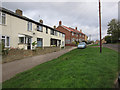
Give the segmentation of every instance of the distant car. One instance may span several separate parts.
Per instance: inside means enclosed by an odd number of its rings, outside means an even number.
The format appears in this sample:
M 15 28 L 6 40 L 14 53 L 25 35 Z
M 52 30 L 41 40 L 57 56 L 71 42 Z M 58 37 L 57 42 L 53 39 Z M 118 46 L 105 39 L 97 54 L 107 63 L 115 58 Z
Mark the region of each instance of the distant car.
M 86 48 L 86 46 L 87 46 L 85 42 L 82 42 L 78 44 L 78 48 Z

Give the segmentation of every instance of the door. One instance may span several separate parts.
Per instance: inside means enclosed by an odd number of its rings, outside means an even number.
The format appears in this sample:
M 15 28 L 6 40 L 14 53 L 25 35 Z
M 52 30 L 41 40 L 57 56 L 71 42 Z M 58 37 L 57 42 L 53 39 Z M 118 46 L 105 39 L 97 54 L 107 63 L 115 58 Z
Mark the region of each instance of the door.
M 31 49 L 31 38 L 29 36 L 28 38 L 27 42 L 28 41 L 27 45 L 27 49 Z

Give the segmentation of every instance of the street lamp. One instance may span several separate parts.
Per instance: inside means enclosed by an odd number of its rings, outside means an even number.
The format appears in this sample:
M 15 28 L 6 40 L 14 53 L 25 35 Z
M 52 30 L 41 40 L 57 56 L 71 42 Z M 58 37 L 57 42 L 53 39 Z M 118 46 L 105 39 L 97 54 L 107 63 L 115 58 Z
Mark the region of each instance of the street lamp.
M 100 53 L 102 53 L 102 46 L 101 33 L 101 5 L 100 0 L 99 1 L 99 24 L 100 36 Z

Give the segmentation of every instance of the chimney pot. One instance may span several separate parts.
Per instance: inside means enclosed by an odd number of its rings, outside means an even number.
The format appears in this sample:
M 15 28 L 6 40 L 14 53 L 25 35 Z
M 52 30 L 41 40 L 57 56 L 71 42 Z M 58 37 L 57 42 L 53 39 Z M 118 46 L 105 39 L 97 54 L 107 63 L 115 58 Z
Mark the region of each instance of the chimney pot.
M 80 29 L 81 34 L 82 33 L 82 29 Z
M 56 29 L 56 26 L 54 26 L 54 29 Z
M 39 23 L 40 22 L 42 24 L 43 24 L 43 20 L 40 19 Z
M 18 9 L 16 10 L 16 14 L 20 15 L 21 17 L 23 12 L 21 11 L 23 10 Z
M 59 21 L 59 26 L 63 25 L 62 24 L 62 21 Z
M 77 27 L 74 28 L 77 30 Z

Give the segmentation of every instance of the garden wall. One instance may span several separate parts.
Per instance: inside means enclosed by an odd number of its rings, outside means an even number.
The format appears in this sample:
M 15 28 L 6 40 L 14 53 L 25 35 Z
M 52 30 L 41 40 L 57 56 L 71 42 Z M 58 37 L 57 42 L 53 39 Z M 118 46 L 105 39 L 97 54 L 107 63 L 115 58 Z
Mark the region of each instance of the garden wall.
M 2 62 L 4 63 L 16 60 L 22 59 L 28 57 L 39 55 L 45 54 L 53 52 L 56 52 L 60 50 L 60 47 L 46 47 L 44 48 L 38 48 L 35 50 L 25 50 L 15 49 L 9 50 L 7 55 L 2 55 Z

